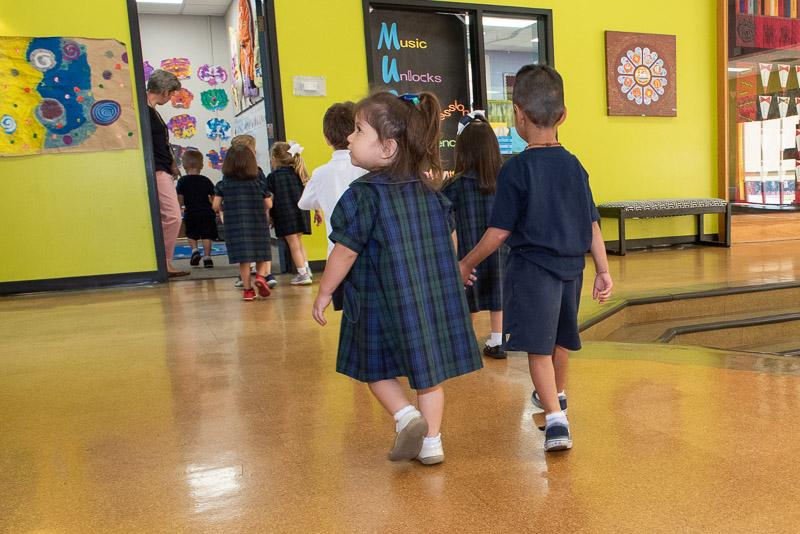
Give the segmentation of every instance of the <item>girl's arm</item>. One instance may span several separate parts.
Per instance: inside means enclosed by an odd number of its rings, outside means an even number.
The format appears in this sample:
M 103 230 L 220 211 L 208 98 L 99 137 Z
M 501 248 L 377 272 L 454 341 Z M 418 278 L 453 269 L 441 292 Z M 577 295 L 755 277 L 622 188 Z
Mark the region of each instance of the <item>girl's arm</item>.
M 213 196 L 212 208 L 215 212 L 219 213 L 221 212 L 222 202 L 222 197 L 218 196 Z
M 598 300 L 599 303 L 604 303 L 610 298 L 613 285 L 613 281 L 609 272 L 609 266 L 603 237 L 598 222 L 593 222 L 592 226 L 593 234 L 591 248 L 591 253 L 594 261 L 596 272 L 593 287 L 593 299 Z
M 496 251 L 505 241 L 509 236 L 511 232 L 507 230 L 493 227 L 489 227 L 479 242 L 459 263 L 463 282 L 468 285 L 472 285 L 471 279 L 474 269 L 487 257 Z
M 270 210 L 273 206 L 273 199 L 271 195 L 269 197 L 265 197 L 264 199 L 264 203 L 266 210 Z
M 320 325 L 324 326 L 327 322 L 324 316 L 324 311 L 331 302 L 333 293 L 350 271 L 358 256 L 356 252 L 337 242 L 328 260 L 321 280 L 318 294 L 313 307 L 312 313 L 313 317 Z

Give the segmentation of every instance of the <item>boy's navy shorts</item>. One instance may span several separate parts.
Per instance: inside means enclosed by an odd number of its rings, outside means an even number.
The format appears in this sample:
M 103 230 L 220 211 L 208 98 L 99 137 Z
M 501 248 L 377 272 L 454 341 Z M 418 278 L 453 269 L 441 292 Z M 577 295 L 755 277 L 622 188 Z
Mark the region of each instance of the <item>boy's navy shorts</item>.
M 569 350 L 577 350 L 581 348 L 577 319 L 582 283 L 582 275 L 572 280 L 562 280 L 554 274 L 516 254 L 511 254 L 508 260 L 503 293 L 503 329 L 506 340 L 506 350 L 518 351 L 541 355 L 551 355 L 557 345 Z

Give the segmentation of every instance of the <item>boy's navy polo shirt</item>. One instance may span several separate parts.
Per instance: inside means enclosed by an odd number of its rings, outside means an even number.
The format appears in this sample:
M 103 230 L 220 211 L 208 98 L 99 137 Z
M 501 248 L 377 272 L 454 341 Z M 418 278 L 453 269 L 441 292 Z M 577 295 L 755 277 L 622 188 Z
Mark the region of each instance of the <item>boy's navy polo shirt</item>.
M 510 231 L 511 235 L 506 242 L 514 255 L 518 254 L 554 274 L 563 280 L 574 279 L 581 275 L 585 266 L 584 254 L 590 249 L 592 238 L 592 223 L 599 220 L 599 214 L 594 203 L 587 173 L 577 158 L 561 146 L 528 149 L 507 161 L 499 173 L 494 206 L 488 226 Z

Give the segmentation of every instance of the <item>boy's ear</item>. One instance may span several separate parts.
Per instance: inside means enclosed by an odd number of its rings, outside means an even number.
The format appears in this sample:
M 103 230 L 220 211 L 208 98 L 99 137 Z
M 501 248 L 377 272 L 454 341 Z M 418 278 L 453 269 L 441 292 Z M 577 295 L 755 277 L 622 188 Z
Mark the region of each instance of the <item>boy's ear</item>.
M 565 121 L 567 117 L 567 108 L 565 107 L 563 112 L 561 116 L 558 120 L 555 125 L 555 127 L 562 125 Z

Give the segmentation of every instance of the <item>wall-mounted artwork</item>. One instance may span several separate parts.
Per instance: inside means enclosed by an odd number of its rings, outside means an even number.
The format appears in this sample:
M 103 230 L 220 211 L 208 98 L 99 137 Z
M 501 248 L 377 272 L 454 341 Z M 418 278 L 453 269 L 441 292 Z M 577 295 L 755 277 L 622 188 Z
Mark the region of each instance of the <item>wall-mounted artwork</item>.
M 57 152 L 99 151 L 137 148 L 139 144 L 137 120 L 132 99 L 130 70 L 125 45 L 115 40 L 56 37 L 0 37 L 0 156 L 15 156 Z
M 213 149 L 207 152 L 208 166 L 216 170 L 221 170 L 224 159 L 227 153 L 227 147 L 221 147 L 220 153 Z
M 181 109 L 186 109 L 190 108 L 193 100 L 194 96 L 192 92 L 185 88 L 181 88 L 173 93 L 170 100 L 173 107 Z
M 189 59 L 185 58 L 169 58 L 161 61 L 160 65 L 161 69 L 172 73 L 179 79 L 189 79 L 191 76 L 191 64 Z
M 227 72 L 223 66 L 219 65 L 214 65 L 204 64 L 198 68 L 197 75 L 198 79 L 207 83 L 212 86 L 225 83 L 228 79 Z
M 167 126 L 172 135 L 176 138 L 183 139 L 193 137 L 196 133 L 196 125 L 197 121 L 195 117 L 187 114 L 181 114 L 173 117 L 167 122 Z
M 235 111 L 237 115 L 263 99 L 262 90 L 262 68 L 260 60 L 260 51 L 255 24 L 255 11 L 253 0 L 237 0 L 237 8 L 236 27 L 229 26 L 229 39 L 231 46 L 231 94 Z
M 228 140 L 230 137 L 231 124 L 226 120 L 218 118 L 214 118 L 207 121 L 206 128 L 206 136 L 210 139 Z
M 607 88 L 608 115 L 643 116 L 677 116 L 676 36 L 672 35 L 649 34 L 606 31 Z
M 201 102 L 203 107 L 211 111 L 223 110 L 228 104 L 228 97 L 224 89 L 210 89 L 205 91 L 201 92 Z

